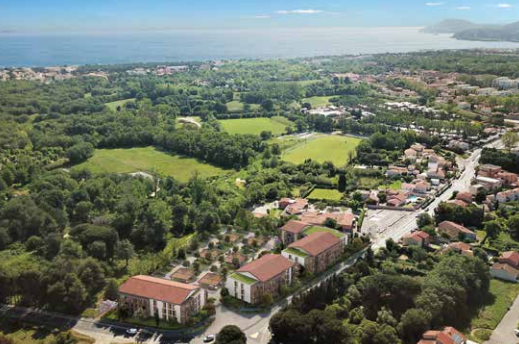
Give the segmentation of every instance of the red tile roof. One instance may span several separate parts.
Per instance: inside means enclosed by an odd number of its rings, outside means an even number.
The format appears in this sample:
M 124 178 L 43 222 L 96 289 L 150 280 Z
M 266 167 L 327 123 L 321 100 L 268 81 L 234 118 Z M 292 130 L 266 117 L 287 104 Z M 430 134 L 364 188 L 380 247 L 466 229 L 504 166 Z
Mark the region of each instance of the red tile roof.
M 179 305 L 186 301 L 193 291 L 197 290 L 198 287 L 191 285 L 154 277 L 141 275 L 137 275 L 130 278 L 120 286 L 119 291 L 121 293 L 171 303 Z
M 505 260 L 511 263 L 514 267 L 518 267 L 519 265 L 519 253 L 515 251 L 507 251 L 509 252 L 505 252 L 501 255 L 500 260 Z
M 310 224 L 304 221 L 290 220 L 282 227 L 280 228 L 284 231 L 286 231 L 294 234 L 298 234 L 302 232 L 306 227 L 310 226 Z
M 286 271 L 296 264 L 281 255 L 275 254 L 266 254 L 260 258 L 250 263 L 245 265 L 236 271 L 239 272 L 247 272 L 253 275 L 259 280 L 263 282 L 267 281 L 273 278 Z
M 329 249 L 336 245 L 340 244 L 343 241 L 331 233 L 327 232 L 317 232 L 311 234 L 304 238 L 293 243 L 288 246 L 291 248 L 297 248 L 303 250 L 312 256 L 316 256 Z
M 472 231 L 465 227 L 456 223 L 449 221 L 443 221 L 438 225 L 438 229 L 446 233 L 451 237 L 453 238 L 457 237 L 458 233 L 468 234 L 475 235 Z

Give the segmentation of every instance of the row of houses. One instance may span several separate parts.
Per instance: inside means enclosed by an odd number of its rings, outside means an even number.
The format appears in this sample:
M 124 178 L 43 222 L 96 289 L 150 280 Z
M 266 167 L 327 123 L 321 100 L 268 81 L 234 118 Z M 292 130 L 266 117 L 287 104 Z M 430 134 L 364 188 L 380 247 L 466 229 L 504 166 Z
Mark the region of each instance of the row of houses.
M 274 296 L 279 295 L 283 287 L 291 284 L 295 276 L 303 270 L 311 274 L 319 274 L 333 265 L 340 259 L 347 241 L 347 236 L 338 231 L 323 227 L 316 227 L 302 221 L 290 220 L 280 229 L 282 241 L 287 248 L 279 254 L 267 254 L 254 261 L 243 266 L 237 270 L 227 278 L 226 286 L 230 295 L 238 299 L 251 304 L 258 304 L 261 300 L 261 295 L 268 293 Z
M 442 221 L 437 228 L 437 232 L 439 235 L 438 242 L 446 242 L 457 241 L 461 239 L 465 241 L 476 241 L 476 233 L 461 225 L 451 221 Z M 432 242 L 432 238 L 428 233 L 421 231 L 415 231 L 403 237 L 402 242 L 403 240 L 404 245 L 413 246 L 428 247 Z M 466 247 L 459 247 L 455 246 L 450 247 L 454 249 L 459 248 L 462 252 L 469 249 Z

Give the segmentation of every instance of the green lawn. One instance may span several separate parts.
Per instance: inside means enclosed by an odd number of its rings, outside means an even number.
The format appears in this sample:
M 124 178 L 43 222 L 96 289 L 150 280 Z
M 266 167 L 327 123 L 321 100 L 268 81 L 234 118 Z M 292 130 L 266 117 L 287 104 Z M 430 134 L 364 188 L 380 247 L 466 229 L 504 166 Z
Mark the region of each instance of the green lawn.
M 363 189 L 376 189 L 382 183 L 382 179 L 370 177 L 360 177 L 358 181 L 358 186 Z
M 515 283 L 502 281 L 497 279 L 492 279 L 490 282 L 489 294 L 482 301 L 483 307 L 479 308 L 471 320 L 470 327 L 472 330 L 481 329 L 480 331 L 476 331 L 475 336 L 479 337 L 483 337 L 489 334 L 493 330 L 495 329 L 510 307 L 515 299 L 519 294 L 519 284 Z M 482 343 L 484 338 L 474 338 Z
M 165 175 L 174 176 L 178 181 L 185 182 L 189 180 L 193 173 L 198 172 L 201 176 L 206 177 L 222 174 L 225 170 L 208 164 L 197 161 L 196 159 L 183 157 L 166 153 L 151 147 L 146 147 L 142 148 L 120 149 L 104 149 L 96 150 L 93 157 L 87 161 L 74 167 L 74 169 L 87 168 L 94 173 L 128 173 L 140 171 L 156 171 Z
M 333 97 L 325 96 L 313 96 L 315 97 L 305 98 L 302 101 L 302 103 L 310 103 L 312 107 L 313 108 L 324 107 L 331 104 L 329 100 Z
M 393 182 L 389 185 L 389 188 L 393 190 L 397 190 L 397 191 L 401 189 L 402 185 L 402 181 L 401 180 L 397 180 Z
M 259 135 L 263 131 L 270 131 L 274 135 L 279 135 L 285 133 L 286 127 L 292 124 L 288 119 L 278 116 L 270 118 L 249 118 L 237 119 L 221 120 L 219 121 L 224 130 L 232 134 L 248 134 Z
M 335 189 L 320 189 L 316 188 L 307 196 L 309 199 L 324 200 L 328 200 L 337 201 L 341 199 L 343 195 L 344 194 Z
M 238 100 L 234 100 L 230 102 L 229 102 L 226 104 L 228 112 L 231 113 L 242 112 L 244 109 L 244 103 Z M 256 110 L 260 108 L 260 105 L 258 104 L 250 104 L 250 109 L 252 110 Z
M 133 101 L 136 99 L 134 98 L 129 98 L 131 99 L 126 99 L 112 102 L 106 103 L 105 104 L 107 107 L 114 111 L 116 111 L 118 106 L 124 107 L 123 106 L 123 105 L 131 101 Z
M 294 248 L 288 248 L 283 251 L 285 252 L 299 257 L 304 258 L 308 256 L 309 255 L 301 250 Z
M 234 273 L 229 277 L 246 284 L 253 284 L 257 282 L 255 279 L 251 278 L 239 273 Z
M 53 329 L 41 326 L 24 325 L 16 322 L 3 319 L 0 323 L 0 334 L 14 341 L 15 344 L 52 344 L 56 342 L 56 337 L 59 333 L 68 331 L 62 331 L 58 329 Z M 95 343 L 93 339 L 74 332 L 70 332 L 78 344 L 90 344 Z
M 346 165 L 349 158 L 349 154 L 355 154 L 355 150 L 361 140 L 359 138 L 337 135 L 316 135 L 316 136 L 303 141 L 286 151 L 283 156 L 283 160 L 297 164 L 302 164 L 306 159 L 311 159 L 320 163 L 327 161 L 331 161 L 335 166 L 340 167 Z
M 344 234 L 336 230 L 329 228 L 325 227 L 313 226 L 311 227 L 309 227 L 303 231 L 303 234 L 308 235 L 315 233 L 322 232 L 327 232 L 331 233 L 337 237 L 339 238 L 343 238 L 344 236 Z

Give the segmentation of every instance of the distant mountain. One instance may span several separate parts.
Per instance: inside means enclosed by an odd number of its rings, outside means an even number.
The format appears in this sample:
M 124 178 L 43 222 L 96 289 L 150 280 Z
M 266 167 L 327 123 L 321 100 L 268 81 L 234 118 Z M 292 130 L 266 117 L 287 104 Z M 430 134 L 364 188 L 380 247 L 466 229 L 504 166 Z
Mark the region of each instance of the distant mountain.
M 441 34 L 452 33 L 454 38 L 462 40 L 491 41 L 504 41 L 519 42 L 519 22 L 506 25 L 489 25 L 473 23 L 469 21 L 456 19 L 448 19 L 434 25 L 425 28 L 421 31 L 425 33 Z
M 519 42 L 519 21 L 511 24 L 496 27 L 488 28 L 478 28 L 470 29 L 454 33 L 454 38 L 464 40 L 492 41 L 502 41 Z
M 454 19 L 446 19 L 434 25 L 426 27 L 421 31 L 425 33 L 442 34 L 449 34 L 447 33 L 454 34 L 463 31 L 467 30 L 483 28 L 492 26 L 488 25 L 484 25 L 476 24 L 466 20 Z

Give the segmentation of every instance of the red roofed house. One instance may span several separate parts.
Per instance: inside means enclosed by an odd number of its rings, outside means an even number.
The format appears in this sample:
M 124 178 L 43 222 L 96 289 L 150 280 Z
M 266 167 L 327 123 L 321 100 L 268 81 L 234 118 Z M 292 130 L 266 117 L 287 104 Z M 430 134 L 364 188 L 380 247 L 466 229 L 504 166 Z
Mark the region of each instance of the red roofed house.
M 463 226 L 450 221 L 442 221 L 438 226 L 438 232 L 447 236 L 451 240 L 457 240 L 461 237 L 468 240 L 475 241 L 476 239 L 476 234 L 472 231 Z
M 416 246 L 425 247 L 430 245 L 430 235 L 425 232 L 421 231 L 416 231 L 414 232 L 409 234 L 405 236 L 404 235 L 403 241 L 405 245 L 412 246 Z
M 442 252 L 454 251 L 455 252 L 460 253 L 467 256 L 472 256 L 475 254 L 474 253 L 471 246 L 465 243 L 461 242 L 453 242 L 443 249 Z
M 329 232 L 315 232 L 302 239 L 295 242 L 288 246 L 288 248 L 282 251 L 282 255 L 292 261 L 304 266 L 307 271 L 313 274 L 319 273 L 324 271 L 330 266 L 336 263 L 343 251 L 344 247 L 344 241 L 333 234 Z
M 507 251 L 509 252 L 504 252 L 498 259 L 499 263 L 506 264 L 507 264 L 515 268 L 519 268 L 519 253 L 515 251 Z
M 465 336 L 459 331 L 452 327 L 446 327 L 441 331 L 432 331 L 434 330 L 427 331 L 423 334 L 423 338 L 416 344 L 466 344 L 467 340 Z
M 494 277 L 500 279 L 513 282 L 517 282 L 518 280 L 519 274 L 519 270 L 507 264 L 500 263 L 496 263 L 494 264 L 493 264 L 490 270 L 490 274 Z
M 298 198 L 294 200 L 290 200 L 288 205 L 284 208 L 285 212 L 289 215 L 298 215 L 308 208 L 308 200 L 300 198 Z
M 281 232 L 281 239 L 284 245 L 288 245 L 298 240 L 303 237 L 302 233 L 304 229 L 311 226 L 308 222 L 293 220 L 289 220 L 285 225 L 280 228 Z
M 207 298 L 207 293 L 199 287 L 191 285 L 155 277 L 141 275 L 137 275 L 130 278 L 119 287 L 119 307 L 127 307 L 132 314 L 138 311 L 142 311 L 151 318 L 156 314 L 158 314 L 159 319 L 170 320 L 176 319 L 178 323 L 185 324 L 190 317 L 196 314 L 202 309 L 206 302 Z
M 315 212 L 305 212 L 301 217 L 301 221 L 308 223 L 312 225 L 323 225 L 328 218 L 335 219 L 337 223 L 341 228 L 344 231 L 348 232 L 352 234 L 355 228 L 356 219 L 354 214 L 346 212 L 336 213 L 338 212 L 333 213 L 325 212 L 321 213 Z
M 472 204 L 473 200 L 472 199 L 472 194 L 469 192 L 461 192 L 456 195 L 456 200 L 460 200 L 468 204 Z
M 273 296 L 279 293 L 281 286 L 291 284 L 293 277 L 293 270 L 295 263 L 286 258 L 281 255 L 273 254 L 266 254 L 260 258 L 243 266 L 228 277 L 226 282 L 226 286 L 231 296 L 248 303 L 255 304 L 259 303 L 262 295 L 269 292 Z

